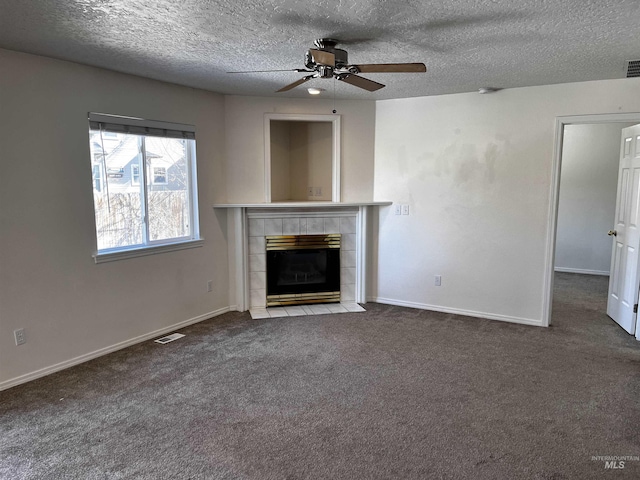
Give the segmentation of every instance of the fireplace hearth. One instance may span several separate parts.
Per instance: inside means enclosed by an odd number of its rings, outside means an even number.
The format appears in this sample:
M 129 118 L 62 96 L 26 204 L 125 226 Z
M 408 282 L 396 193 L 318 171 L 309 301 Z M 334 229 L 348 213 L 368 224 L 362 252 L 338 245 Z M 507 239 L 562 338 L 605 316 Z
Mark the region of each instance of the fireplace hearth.
M 266 253 L 267 306 L 277 306 L 340 302 L 340 256 L 341 234 L 324 234 L 322 235 L 278 235 L 265 237 Z

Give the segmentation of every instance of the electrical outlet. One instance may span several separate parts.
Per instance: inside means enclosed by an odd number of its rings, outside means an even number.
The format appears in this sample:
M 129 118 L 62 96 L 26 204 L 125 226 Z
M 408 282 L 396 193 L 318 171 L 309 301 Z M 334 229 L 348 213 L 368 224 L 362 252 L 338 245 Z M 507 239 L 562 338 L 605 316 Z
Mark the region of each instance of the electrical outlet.
M 436 275 L 435 278 L 435 286 L 441 286 L 441 275 Z
M 308 196 L 314 196 L 314 187 L 308 187 Z
M 17 346 L 22 345 L 26 343 L 26 339 L 24 329 L 22 328 L 14 330 L 14 336 L 15 342 Z
M 212 292 L 212 280 L 208 280 L 210 281 L 207 281 L 207 290 L 208 292 Z
M 401 215 L 402 213 L 402 205 L 400 204 L 395 204 L 394 207 L 395 215 Z
M 403 206 L 402 204 L 402 215 L 409 215 L 409 206 L 408 204 L 404 204 Z
M 322 194 L 322 187 L 315 187 L 315 196 L 321 196 Z

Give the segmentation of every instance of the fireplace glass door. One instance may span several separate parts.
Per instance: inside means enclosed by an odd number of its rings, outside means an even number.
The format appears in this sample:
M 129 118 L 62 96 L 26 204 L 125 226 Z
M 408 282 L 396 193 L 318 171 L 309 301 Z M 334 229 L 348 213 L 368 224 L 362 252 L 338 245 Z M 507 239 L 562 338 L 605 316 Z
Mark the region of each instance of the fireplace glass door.
M 266 236 L 267 306 L 336 302 L 340 302 L 340 234 L 329 234 L 331 235 Z

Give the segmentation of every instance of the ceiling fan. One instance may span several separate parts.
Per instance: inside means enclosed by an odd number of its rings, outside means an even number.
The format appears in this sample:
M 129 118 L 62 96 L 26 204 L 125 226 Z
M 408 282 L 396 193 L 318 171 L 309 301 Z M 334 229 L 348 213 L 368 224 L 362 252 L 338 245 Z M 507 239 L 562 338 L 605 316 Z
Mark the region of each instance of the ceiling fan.
M 276 91 L 284 92 L 292 89 L 314 78 L 334 78 L 371 92 L 382 89 L 385 85 L 357 75 L 363 73 L 413 73 L 426 72 L 426 66 L 422 63 L 360 64 L 349 64 L 347 51 L 335 47 L 339 42 L 334 39 L 323 38 L 313 41 L 315 47 L 306 51 L 304 64 L 306 68 L 236 72 L 227 73 L 254 73 L 288 71 L 302 72 L 310 74 Z

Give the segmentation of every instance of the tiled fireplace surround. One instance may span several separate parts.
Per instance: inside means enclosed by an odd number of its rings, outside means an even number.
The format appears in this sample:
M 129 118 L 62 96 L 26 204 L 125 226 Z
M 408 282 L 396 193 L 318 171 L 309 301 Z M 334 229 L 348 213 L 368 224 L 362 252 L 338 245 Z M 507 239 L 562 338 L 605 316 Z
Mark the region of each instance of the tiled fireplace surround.
M 341 302 L 350 303 L 366 303 L 367 249 L 373 234 L 368 226 L 369 211 L 378 206 L 391 204 L 387 202 L 349 203 L 317 202 L 313 203 L 301 203 L 261 204 L 220 204 L 215 207 L 230 209 L 228 217 L 230 236 L 230 258 L 235 279 L 235 305 L 237 310 L 264 309 L 266 305 L 266 262 L 265 235 L 304 235 L 341 233 Z
M 346 212 L 340 215 L 333 213 L 326 214 L 320 213 L 316 215 L 310 213 L 303 215 L 297 212 L 287 216 L 265 217 L 259 212 L 248 212 L 248 263 L 250 308 L 266 308 L 266 272 L 265 235 L 304 235 L 341 233 L 340 262 L 340 283 L 341 301 L 355 302 L 356 274 L 356 233 L 357 211 L 352 213 Z

